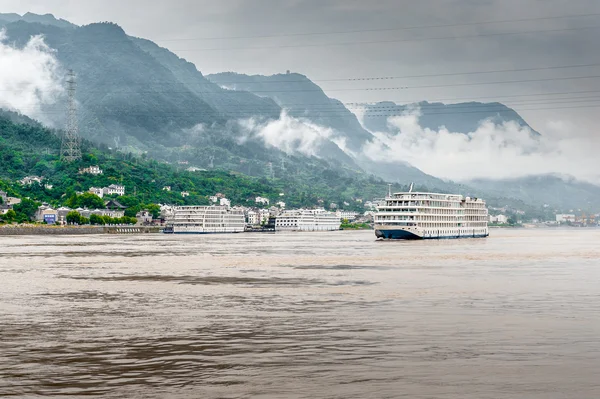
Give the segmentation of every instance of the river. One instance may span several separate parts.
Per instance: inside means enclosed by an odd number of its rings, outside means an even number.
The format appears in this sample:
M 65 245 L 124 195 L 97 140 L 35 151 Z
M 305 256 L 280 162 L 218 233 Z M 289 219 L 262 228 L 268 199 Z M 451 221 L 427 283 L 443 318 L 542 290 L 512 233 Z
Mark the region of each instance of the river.
M 154 235 L 44 236 L 0 237 L 0 396 L 33 397 L 198 398 L 439 398 L 452 399 L 597 398 L 600 391 L 600 229 L 492 229 L 490 238 L 440 241 L 376 242 L 372 231 L 191 236 Z

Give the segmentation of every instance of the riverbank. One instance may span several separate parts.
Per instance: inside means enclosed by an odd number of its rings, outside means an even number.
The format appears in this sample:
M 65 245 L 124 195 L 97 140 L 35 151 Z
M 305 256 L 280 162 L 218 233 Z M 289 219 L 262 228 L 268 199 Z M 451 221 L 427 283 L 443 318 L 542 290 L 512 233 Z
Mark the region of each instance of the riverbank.
M 87 235 L 110 234 L 143 234 L 160 233 L 160 227 L 129 226 L 56 226 L 34 225 L 7 225 L 0 227 L 0 236 L 14 236 L 37 235 Z
M 340 230 L 373 230 L 372 226 L 368 223 L 342 223 L 340 227 Z

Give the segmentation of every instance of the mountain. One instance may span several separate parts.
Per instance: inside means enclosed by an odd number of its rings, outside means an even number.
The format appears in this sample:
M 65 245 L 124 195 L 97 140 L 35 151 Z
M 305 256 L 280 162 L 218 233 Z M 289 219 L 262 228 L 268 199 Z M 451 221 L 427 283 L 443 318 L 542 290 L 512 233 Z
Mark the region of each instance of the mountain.
M 552 175 L 541 175 L 521 178 L 500 180 L 482 179 L 473 180 L 465 183 L 470 186 L 494 196 L 500 196 L 522 199 L 525 203 L 540 204 L 546 204 L 553 209 L 566 210 L 580 210 L 597 212 L 600 207 L 600 186 L 580 181 L 574 178 Z
M 269 76 L 257 75 L 252 76 L 230 72 L 208 75 L 207 78 L 223 87 L 233 90 L 250 92 L 258 96 L 270 98 L 274 101 L 291 116 L 308 119 L 331 132 L 330 140 L 353 157 L 356 163 L 366 171 L 393 182 L 415 182 L 444 190 L 453 190 L 457 186 L 426 174 L 414 167 L 406 163 L 377 161 L 366 157 L 363 153 L 363 147 L 374 139 L 373 135 L 362 126 L 355 114 L 349 111 L 341 101 L 331 98 L 317 85 L 304 75 L 296 73 L 277 74 Z M 322 148 L 323 152 L 330 151 L 330 147 Z
M 157 203 L 201 204 L 207 202 L 207 197 L 221 191 L 237 205 L 254 205 L 253 199 L 257 196 L 269 198 L 272 203 L 283 200 L 291 207 L 314 206 L 321 200 L 325 206 L 332 202 L 341 203 L 348 202 L 351 209 L 362 210 L 362 203 L 356 201 L 357 198 L 371 199 L 386 192 L 388 184 L 372 177 L 349 177 L 319 164 L 312 164 L 309 169 L 300 171 L 295 175 L 267 180 L 263 177 L 251 177 L 223 170 L 191 171 L 183 170 L 177 165 L 170 165 L 149 159 L 143 155 L 137 156 L 112 150 L 105 146 L 98 146 L 84 139 L 82 145 L 83 159 L 79 162 L 68 164 L 61 162 L 59 158 L 61 132 L 50 130 L 23 116 L 2 110 L 0 117 L 0 177 L 1 187 L 10 187 L 12 192 L 20 196 L 59 205 L 68 199 L 70 193 L 77 191 L 86 191 L 91 187 L 102 187 L 119 182 L 125 186 L 127 196 L 141 201 Z M 44 182 L 54 186 L 51 190 L 39 185 L 21 186 L 13 182 L 28 175 L 44 176 Z M 101 175 L 79 175 L 78 168 L 97 164 L 105 172 Z M 191 196 L 184 198 L 180 195 L 180 191 L 188 191 Z M 162 190 L 166 186 L 171 186 L 172 192 Z
M 482 121 L 489 120 L 496 124 L 501 124 L 505 122 L 514 122 L 524 128 L 529 128 L 534 135 L 539 135 L 516 111 L 498 102 L 485 103 L 477 102 L 470 102 L 451 104 L 422 102 L 411 104 L 400 105 L 393 102 L 386 101 L 373 104 L 364 104 L 364 125 L 369 131 L 393 133 L 388 124 L 388 118 L 418 109 L 420 112 L 419 123 L 421 127 L 436 131 L 444 126 L 449 132 L 466 133 L 477 131 Z
M 12 22 L 21 21 L 32 23 L 37 23 L 56 26 L 62 28 L 73 28 L 77 26 L 63 19 L 58 19 L 51 14 L 47 14 L 41 15 L 28 12 L 22 16 L 18 14 L 12 13 L 0 13 L 0 21 L 8 22 Z
M 335 130 L 334 138 L 341 142 L 341 146 L 353 152 L 360 152 L 364 143 L 373 139 L 372 135 L 362 127 L 355 115 L 346 108 L 340 101 L 328 97 L 321 88 L 304 75 L 296 73 L 278 74 L 269 76 L 257 75 L 252 76 L 230 72 L 208 75 L 207 78 L 221 86 L 233 90 L 250 92 L 258 96 L 269 98 L 288 111 L 290 116 L 309 119 L 318 125 L 330 128 Z
M 330 167 L 345 175 L 376 173 L 393 181 L 431 183 L 443 187 L 446 183 L 425 174 L 410 165 L 386 164 L 381 167 L 351 154 L 373 137 L 340 102 L 328 98 L 319 87 L 301 75 L 283 76 L 282 79 L 303 81 L 286 83 L 275 98 L 242 90 L 228 90 L 206 79 L 194 65 L 150 41 L 129 36 L 117 25 L 110 23 L 98 23 L 80 27 L 72 26 L 65 28 L 52 24 L 29 22 L 23 18 L 3 23 L 8 39 L 22 47 L 34 35 L 43 35 L 63 67 L 72 69 L 77 73 L 80 132 L 86 138 L 124 151 L 145 152 L 156 158 L 171 161 L 187 161 L 199 167 L 213 165 L 255 175 L 265 175 L 269 163 L 280 164 L 284 158 L 292 169 L 309 169 L 312 163 L 329 163 Z M 296 137 L 298 128 L 305 126 L 312 133 L 324 129 L 332 132 L 332 137 L 321 137 L 308 143 L 315 149 L 315 154 L 298 151 L 304 144 L 301 137 Z M 261 131 L 250 134 L 246 131 L 249 124 L 279 137 L 270 137 L 274 143 L 266 143 Z M 62 115 L 64 101 L 46 110 L 49 115 Z M 342 115 L 330 116 L 328 110 L 319 110 L 319 106 L 308 107 L 312 103 L 334 108 Z M 277 121 L 283 110 L 282 104 L 289 116 L 300 119 L 290 125 L 289 120 Z M 282 125 L 294 137 L 288 138 L 275 131 Z M 287 108 L 293 103 L 303 103 L 303 108 Z M 55 124 L 62 125 L 63 121 L 58 117 Z M 297 90 L 311 90 L 306 94 Z

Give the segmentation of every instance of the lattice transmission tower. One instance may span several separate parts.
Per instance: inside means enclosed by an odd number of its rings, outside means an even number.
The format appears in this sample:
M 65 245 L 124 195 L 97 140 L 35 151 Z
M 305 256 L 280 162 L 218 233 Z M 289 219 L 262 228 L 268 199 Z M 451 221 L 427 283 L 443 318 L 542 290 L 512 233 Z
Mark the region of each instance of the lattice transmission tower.
M 67 76 L 67 87 L 68 99 L 67 120 L 65 134 L 63 137 L 61 145 L 61 160 L 67 162 L 72 162 L 81 159 L 81 154 L 80 139 L 78 131 L 77 109 L 75 97 L 76 89 L 76 79 L 74 71 L 69 69 Z
M 272 161 L 267 163 L 268 178 L 272 180 L 276 179 L 275 178 L 274 170 Z

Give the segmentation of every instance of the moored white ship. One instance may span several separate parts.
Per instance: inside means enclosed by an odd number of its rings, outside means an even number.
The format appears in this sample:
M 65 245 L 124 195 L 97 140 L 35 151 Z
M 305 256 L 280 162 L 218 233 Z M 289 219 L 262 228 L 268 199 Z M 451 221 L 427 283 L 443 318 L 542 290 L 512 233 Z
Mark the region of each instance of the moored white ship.
M 275 227 L 275 231 L 330 231 L 339 230 L 341 223 L 341 218 L 334 213 L 325 211 L 324 209 L 300 209 L 298 210 L 291 210 L 285 211 L 276 218 Z
M 224 206 L 176 206 L 172 210 L 166 221 L 166 226 L 163 233 L 178 234 L 200 234 L 223 233 L 238 233 L 244 231 L 245 223 L 245 218 L 243 210 Z
M 418 192 L 412 192 L 412 185 L 410 191 L 391 194 L 377 207 L 377 212 L 374 217 L 375 233 L 378 238 L 399 239 L 441 239 L 487 237 L 489 233 L 488 226 L 488 211 L 484 200 L 477 198 L 464 197 L 460 195 Z

